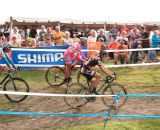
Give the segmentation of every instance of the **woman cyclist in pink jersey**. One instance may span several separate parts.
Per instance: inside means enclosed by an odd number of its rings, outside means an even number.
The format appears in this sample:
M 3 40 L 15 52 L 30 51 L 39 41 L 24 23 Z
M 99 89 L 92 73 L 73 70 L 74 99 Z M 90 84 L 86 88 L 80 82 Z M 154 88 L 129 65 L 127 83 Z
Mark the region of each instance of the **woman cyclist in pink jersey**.
M 66 65 L 65 70 L 65 82 L 69 81 L 70 80 L 70 76 L 69 76 L 71 69 L 71 67 L 79 63 L 79 62 L 83 62 L 87 59 L 86 58 L 83 54 L 81 50 L 82 46 L 85 46 L 87 43 L 87 38 L 85 37 L 80 37 L 80 42 L 78 43 L 76 43 L 72 45 L 68 48 L 67 49 L 64 53 L 64 60 Z M 75 62 L 73 65 L 72 62 L 74 59 L 75 61 Z

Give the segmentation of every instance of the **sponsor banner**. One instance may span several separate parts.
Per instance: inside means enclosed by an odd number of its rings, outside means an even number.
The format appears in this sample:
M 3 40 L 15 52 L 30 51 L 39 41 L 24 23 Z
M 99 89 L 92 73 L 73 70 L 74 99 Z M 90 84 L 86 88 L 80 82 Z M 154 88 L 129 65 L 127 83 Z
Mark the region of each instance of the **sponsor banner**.
M 22 67 L 23 68 L 47 68 L 51 66 L 55 66 L 64 65 L 64 61 L 63 59 L 64 55 L 64 51 L 69 47 L 66 46 L 55 46 L 51 48 L 37 48 L 31 49 L 21 48 L 17 48 L 12 50 L 12 60 L 14 64 Z M 83 52 L 85 56 L 87 56 L 86 52 L 87 51 Z M 86 50 L 86 46 L 85 48 L 81 51 Z

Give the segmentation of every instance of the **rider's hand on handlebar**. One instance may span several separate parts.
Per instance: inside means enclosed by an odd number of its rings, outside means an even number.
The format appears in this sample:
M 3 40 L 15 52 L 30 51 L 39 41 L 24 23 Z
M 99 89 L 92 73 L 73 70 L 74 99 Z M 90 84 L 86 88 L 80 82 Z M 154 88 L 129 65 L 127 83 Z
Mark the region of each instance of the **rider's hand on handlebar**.
M 116 72 L 112 73 L 111 77 L 115 80 L 116 78 L 116 74 L 114 73 Z

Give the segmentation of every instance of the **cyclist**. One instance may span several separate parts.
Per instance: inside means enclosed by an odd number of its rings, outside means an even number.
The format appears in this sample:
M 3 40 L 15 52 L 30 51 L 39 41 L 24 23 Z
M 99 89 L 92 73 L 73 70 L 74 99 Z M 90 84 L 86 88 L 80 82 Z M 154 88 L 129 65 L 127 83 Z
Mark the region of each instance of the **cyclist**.
M 85 61 L 81 68 L 81 70 L 80 70 L 83 76 L 86 77 L 87 80 L 92 80 L 93 78 L 96 79 L 92 82 L 91 83 L 90 87 L 89 89 L 90 93 L 98 94 L 98 91 L 97 93 L 96 88 L 100 81 L 101 77 L 101 75 L 99 73 L 92 70 L 92 67 L 98 66 L 101 71 L 115 79 L 116 78 L 115 74 L 106 68 L 105 68 L 103 64 L 102 66 L 102 61 L 104 61 L 107 55 L 107 52 L 103 50 L 104 51 L 100 51 L 99 56 L 94 58 L 90 58 Z
M 1 74 L 3 70 L 9 70 L 16 69 L 16 67 L 12 61 L 8 56 L 8 52 L 9 54 L 11 52 L 11 48 L 14 47 L 12 45 L 8 43 L 4 43 L 2 47 L 2 50 L 0 50 L 0 57 L 1 61 L 7 65 L 7 67 L 0 65 L 0 72 Z
M 87 38 L 85 37 L 80 37 L 80 41 L 79 42 L 72 45 L 68 48 L 66 50 L 64 53 L 64 60 L 66 65 L 65 70 L 65 80 L 64 80 L 65 82 L 70 81 L 70 74 L 71 68 L 80 62 L 84 62 L 86 59 L 86 58 L 83 54 L 81 50 L 82 46 L 85 46 L 87 43 Z M 73 65 L 72 62 L 74 59 L 75 61 L 75 62 Z

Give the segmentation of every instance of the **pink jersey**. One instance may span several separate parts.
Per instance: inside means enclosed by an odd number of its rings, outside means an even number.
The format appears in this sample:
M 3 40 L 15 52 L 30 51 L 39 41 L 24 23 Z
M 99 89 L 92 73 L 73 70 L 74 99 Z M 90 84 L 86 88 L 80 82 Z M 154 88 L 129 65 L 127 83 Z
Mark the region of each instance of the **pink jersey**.
M 77 43 L 74 44 L 67 49 L 66 51 L 70 53 L 71 54 L 73 54 L 81 51 L 81 44 Z
M 67 62 L 71 62 L 73 59 L 77 60 L 81 59 L 81 61 L 83 57 L 85 60 L 85 57 L 81 51 L 82 46 L 81 45 L 80 43 L 76 43 L 74 44 L 68 48 L 67 49 L 64 54 L 64 60 L 65 58 Z

